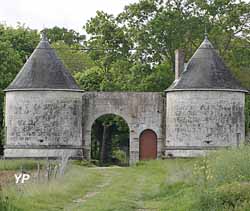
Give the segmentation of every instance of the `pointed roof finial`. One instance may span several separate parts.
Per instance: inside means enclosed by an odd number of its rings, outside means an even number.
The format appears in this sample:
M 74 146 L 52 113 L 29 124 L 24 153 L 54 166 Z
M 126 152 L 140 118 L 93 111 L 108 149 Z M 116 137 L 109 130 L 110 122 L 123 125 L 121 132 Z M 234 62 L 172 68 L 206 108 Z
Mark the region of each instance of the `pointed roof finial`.
M 205 39 L 208 39 L 208 36 L 206 22 L 205 25 L 205 34 L 204 32 Z

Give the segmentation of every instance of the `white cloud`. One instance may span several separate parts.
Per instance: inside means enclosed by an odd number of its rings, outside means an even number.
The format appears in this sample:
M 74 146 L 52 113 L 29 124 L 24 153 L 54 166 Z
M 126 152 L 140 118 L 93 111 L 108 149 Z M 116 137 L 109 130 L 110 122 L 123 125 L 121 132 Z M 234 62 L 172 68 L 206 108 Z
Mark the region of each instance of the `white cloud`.
M 17 22 L 24 23 L 31 28 L 39 29 L 39 30 L 45 27 L 52 27 L 56 25 L 62 27 L 71 28 L 76 30 L 82 32 L 82 27 L 86 22 L 86 21 L 92 17 L 94 17 L 97 10 L 102 10 L 108 13 L 117 14 L 123 10 L 124 6 L 130 3 L 138 2 L 140 0 L 70 0 L 44 0 L 40 1 L 30 0 L 0 0 L 0 22 L 4 22 L 9 25 L 15 26 Z

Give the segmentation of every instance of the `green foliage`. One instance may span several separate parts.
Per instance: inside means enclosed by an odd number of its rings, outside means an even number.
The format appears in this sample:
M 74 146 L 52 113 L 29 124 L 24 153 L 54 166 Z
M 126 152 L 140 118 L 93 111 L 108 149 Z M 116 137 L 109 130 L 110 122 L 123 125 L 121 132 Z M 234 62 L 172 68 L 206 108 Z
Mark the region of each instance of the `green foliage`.
M 97 67 L 93 67 L 83 72 L 78 72 L 74 74 L 74 76 L 77 82 L 83 90 L 88 91 L 102 91 L 102 83 L 104 79 L 104 74 L 101 68 Z
M 3 122 L 4 112 L 4 108 L 3 110 L 4 104 L 4 94 L 3 89 L 5 89 L 10 83 L 18 72 L 21 66 L 22 62 L 19 53 L 13 49 L 11 43 L 8 41 L 1 41 L 0 39 L 0 79 L 1 77 L 0 84 L 0 146 L 2 142 L 3 144 L 4 136 Z
M 122 150 L 118 149 L 119 150 L 115 150 L 113 153 L 113 158 L 115 158 L 118 162 L 119 165 L 128 165 L 128 157 L 127 155 L 128 153 Z
M 199 193 L 199 199 L 198 203 L 199 210 L 219 210 L 217 211 L 230 210 L 238 211 L 245 210 L 249 210 L 250 204 L 250 175 L 249 171 L 250 149 L 247 145 L 239 149 L 222 150 L 211 154 L 203 158 L 196 162 L 194 170 L 195 180 L 197 185 L 197 189 Z
M 86 23 L 85 28 L 86 32 L 91 35 L 90 39 L 86 42 L 86 46 L 90 49 L 89 54 L 92 59 L 97 62 L 97 64 L 105 70 L 109 70 L 111 64 L 119 59 L 128 58 L 129 54 L 129 50 L 131 46 L 129 39 L 122 27 L 119 27 L 116 20 L 113 16 L 103 12 L 97 11 L 96 17 L 92 18 Z
M 66 173 L 64 177 L 61 177 L 56 180 L 52 180 L 48 183 L 49 182 L 41 183 L 32 183 L 22 186 L 9 186 L 3 189 L 3 197 L 8 197 L 12 205 L 18 208 L 23 211 L 30 210 L 28 211 L 59 210 L 74 210 L 75 206 L 78 205 L 74 201 L 78 199 L 82 199 L 84 195 L 86 195 L 88 191 L 93 191 L 95 187 L 99 184 L 103 182 L 106 177 L 102 177 L 101 173 L 91 169 L 93 168 L 88 169 L 85 167 L 75 165 L 69 167 L 70 171 Z
M 68 29 L 63 27 L 61 28 L 56 26 L 52 28 L 46 28 L 43 30 L 41 31 L 45 33 L 51 43 L 57 42 L 59 41 L 63 41 L 65 44 L 70 45 L 83 43 L 83 42 L 86 38 L 86 36 L 79 33 L 72 29 Z
M 0 189 L 0 210 L 3 211 L 21 211 L 21 210 L 13 206 L 7 197 L 3 197 Z
M 241 2 L 240 3 L 234 0 L 214 1 L 205 1 L 195 0 L 189 1 L 185 0 L 169 1 L 155 0 L 153 1 L 143 0 L 137 3 L 133 4 L 126 7 L 125 11 L 118 16 L 119 23 L 124 25 L 131 40 L 133 40 L 134 46 L 136 50 L 135 56 L 144 62 L 157 64 L 167 59 L 173 66 L 174 58 L 174 50 L 178 48 L 184 48 L 189 58 L 204 37 L 205 25 L 208 31 L 210 39 L 221 52 L 223 56 L 231 45 L 231 43 L 235 38 L 238 39 L 237 35 L 241 33 L 243 34 L 248 28 L 249 20 L 248 16 L 250 9 L 249 3 Z
M 117 91 L 163 91 L 173 82 L 174 50 L 182 47 L 185 51 L 188 59 L 192 56 L 195 50 L 204 38 L 205 25 L 209 33 L 209 37 L 231 68 L 236 77 L 241 80 L 243 85 L 247 87 L 249 82 L 248 78 L 249 60 L 247 55 L 249 50 L 243 47 L 249 46 L 247 39 L 247 35 L 249 20 L 250 4 L 233 0 L 215 1 L 210 2 L 197 0 L 189 1 L 167 1 L 155 0 L 153 1 L 143 0 L 136 3 L 128 5 L 123 12 L 116 17 L 100 11 L 98 11 L 95 17 L 90 19 L 85 26 L 86 31 L 90 37 L 85 43 L 89 49 L 88 54 L 98 67 L 89 70 L 88 73 L 78 73 L 76 77 L 81 86 L 86 90 Z
M 24 25 L 19 25 L 15 28 L 4 25 L 0 25 L 0 41 L 4 42 L 8 42 L 11 44 L 11 48 L 17 52 L 22 60 L 23 64 L 26 60 L 31 54 L 38 43 L 39 41 L 39 35 L 37 31 L 38 30 L 33 30 L 29 28 Z M 6 49 L 2 48 L 1 47 L 0 51 L 4 51 Z M 15 58 L 14 59 L 13 57 L 12 62 L 16 63 Z
M 76 160 L 72 162 L 74 163 L 72 164 L 76 165 L 88 167 L 94 167 L 95 165 L 91 162 L 87 160 Z
M 233 183 L 225 184 L 218 187 L 213 190 L 210 190 L 206 192 L 201 193 L 200 198 L 200 202 L 199 207 L 201 211 L 234 211 L 245 211 L 249 210 L 250 206 L 250 184 L 248 183 L 241 183 L 235 182 Z
M 225 56 L 226 62 L 227 60 L 227 65 L 230 67 L 233 72 L 234 75 L 238 78 L 242 85 L 243 86 L 248 89 L 250 88 L 250 79 L 249 75 L 250 65 L 250 60 L 248 59 L 250 56 L 250 43 L 246 41 L 248 40 L 243 39 L 239 40 L 240 39 L 234 39 L 232 42 L 232 48 L 228 49 L 227 53 Z M 247 104 L 248 109 L 249 109 L 249 105 Z
M 33 160 L 23 160 L 19 159 L 17 160 L 0 160 L 0 171 L 7 171 L 20 170 L 22 168 L 24 170 L 32 170 L 37 168 L 37 163 L 44 164 L 44 162 L 43 161 Z
M 82 45 L 77 44 L 71 45 L 66 44 L 64 41 L 59 41 L 52 43 L 51 47 L 52 46 L 55 49 L 58 56 L 63 62 L 64 64 L 72 74 L 78 73 L 79 72 L 83 72 L 88 70 L 95 66 L 94 61 L 90 59 L 90 58 L 87 53 L 84 52 L 80 50 L 81 46 Z
M 3 119 L 4 113 L 3 115 L 4 107 L 4 93 L 3 91 L 10 83 L 15 77 L 22 66 L 26 59 L 30 55 L 37 44 L 39 39 L 39 35 L 38 35 L 36 30 L 32 30 L 28 28 L 23 25 L 19 25 L 15 28 L 9 27 L 5 25 L 0 25 L 0 84 L 0 145 L 3 144 L 4 138 Z
M 92 145 L 91 149 L 92 159 L 99 160 L 102 165 L 101 157 L 101 153 L 104 142 L 105 156 L 104 156 L 106 161 L 104 165 L 111 164 L 128 165 L 129 156 L 128 158 L 129 151 L 128 153 L 129 147 L 129 128 L 125 120 L 121 117 L 117 115 L 112 114 L 108 114 L 102 116 L 97 119 L 92 126 L 91 135 L 91 145 Z M 105 138 L 104 136 L 104 126 L 108 127 L 107 133 Z
M 205 158 L 191 159 L 177 159 L 139 162 L 138 165 L 126 168 L 120 168 L 114 167 L 106 168 L 84 167 L 81 162 L 73 163 L 65 177 L 59 178 L 59 180 L 44 184 L 32 184 L 21 187 L 5 187 L 3 193 L 3 197 L 8 196 L 10 203 L 21 210 L 59 210 L 63 209 L 74 210 L 136 210 L 141 209 L 156 210 L 169 210 L 184 211 L 188 210 L 197 211 L 248 211 L 250 207 L 250 194 L 249 159 L 247 155 L 250 151 L 248 147 L 243 149 L 220 151 L 213 153 Z M 209 175 L 213 176 L 207 180 L 207 185 L 201 182 L 205 179 L 198 179 L 201 177 L 206 177 Z M 196 177 L 191 174 L 193 164 L 197 165 L 194 169 Z M 208 169 L 208 173 L 204 173 L 204 169 Z M 197 172 L 201 173 L 197 178 Z M 238 177 L 237 174 L 243 176 L 245 177 Z M 236 161 L 232 160 L 236 157 Z
M 248 170 L 250 167 L 249 159 L 250 161 L 250 152 L 249 154 L 250 148 L 247 146 L 243 146 L 239 149 L 221 150 L 217 152 L 213 153 L 207 157 L 205 157 L 199 161 L 196 167 L 199 174 L 198 173 L 199 178 L 203 178 L 208 182 L 207 186 L 214 186 L 234 182 L 244 182 L 250 180 L 250 173 Z M 203 172 L 206 171 L 206 173 Z
M 0 86 L 2 90 L 8 86 L 18 72 L 22 64 L 22 62 L 19 53 L 13 49 L 11 43 L 8 41 L 0 41 L 0 78 L 1 78 L 0 82 Z M 3 92 L 1 92 L 1 95 L 3 95 Z M 3 100 L 0 101 L 3 102 Z
M 150 91 L 161 92 L 169 87 L 174 80 L 174 73 L 168 63 L 163 63 L 159 65 L 158 65 L 150 74 L 145 76 L 145 79 L 144 77 L 139 85 L 138 83 L 139 90 L 146 91 Z
M 70 166 L 70 170 L 66 173 L 65 177 L 60 178 L 47 183 L 38 184 L 36 183 L 18 187 L 16 186 L 4 188 L 4 197 L 7 196 L 11 199 L 12 204 L 22 210 L 33 210 L 37 211 L 42 210 L 53 210 L 53 211 L 65 209 L 66 210 L 98 210 L 102 211 L 109 210 L 126 210 L 151 209 L 159 207 L 160 210 L 169 210 L 164 208 L 163 204 L 169 204 L 170 202 L 165 203 L 166 198 L 158 198 L 162 201 L 155 200 L 149 197 L 147 194 L 153 195 L 158 192 L 160 184 L 167 182 L 167 173 L 169 169 L 177 170 L 180 166 L 187 167 L 189 164 L 185 161 L 178 160 L 177 162 L 169 161 L 153 161 L 145 162 L 145 166 L 136 166 L 125 168 L 109 167 L 111 168 L 88 168 L 77 165 Z M 161 202 L 160 206 L 153 204 L 152 206 L 151 202 Z

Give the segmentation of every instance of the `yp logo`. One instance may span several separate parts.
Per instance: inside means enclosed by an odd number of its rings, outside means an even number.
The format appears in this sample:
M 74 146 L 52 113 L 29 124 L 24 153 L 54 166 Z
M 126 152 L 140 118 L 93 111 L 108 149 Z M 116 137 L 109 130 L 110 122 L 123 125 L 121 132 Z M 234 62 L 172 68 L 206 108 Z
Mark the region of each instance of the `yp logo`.
M 30 175 L 28 174 L 24 174 L 22 173 L 18 175 L 16 174 L 15 173 L 16 184 L 20 183 L 24 183 L 24 182 L 29 180 L 30 179 Z

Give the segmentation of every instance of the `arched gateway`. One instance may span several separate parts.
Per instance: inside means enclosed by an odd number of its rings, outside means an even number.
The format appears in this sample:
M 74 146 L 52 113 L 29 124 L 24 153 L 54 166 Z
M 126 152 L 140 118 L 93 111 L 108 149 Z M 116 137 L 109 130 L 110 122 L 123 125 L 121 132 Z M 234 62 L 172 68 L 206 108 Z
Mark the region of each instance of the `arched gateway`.
M 47 39 L 43 38 L 13 82 L 5 90 L 6 94 L 5 113 L 6 142 L 4 148 L 4 157 L 9 158 L 36 158 L 59 157 L 65 154 L 73 158 L 85 157 L 89 160 L 91 151 L 91 126 L 96 119 L 105 114 L 115 114 L 121 116 L 127 122 L 129 129 L 129 146 L 130 164 L 139 160 L 140 144 L 140 134 L 147 129 L 153 130 L 157 138 L 157 146 L 151 133 L 149 144 L 153 146 L 148 148 L 147 139 L 148 135 L 142 135 L 141 146 L 142 153 L 146 149 L 154 150 L 148 155 L 159 156 L 164 151 L 163 156 L 190 157 L 201 155 L 210 150 L 218 149 L 226 147 L 237 147 L 245 138 L 244 106 L 246 90 L 240 86 L 217 53 L 213 46 L 206 37 L 188 63 L 184 72 L 184 57 L 180 50 L 176 51 L 176 77 L 174 82 L 166 91 L 165 96 L 160 92 L 85 92 L 79 88 L 75 81 L 51 47 Z M 142 158 L 148 157 L 141 154 Z
M 134 163 L 139 160 L 139 142 L 140 134 L 145 130 L 149 128 L 154 130 L 158 137 L 157 142 L 157 156 L 161 155 L 162 151 L 162 144 L 163 140 L 162 133 L 163 133 L 162 128 L 163 119 L 162 118 L 163 107 L 162 102 L 162 97 L 160 93 L 146 92 L 148 93 L 136 92 L 87 92 L 83 94 L 83 141 L 84 153 L 87 159 L 91 158 L 90 157 L 91 151 L 91 128 L 94 122 L 97 118 L 106 114 L 114 114 L 120 116 L 125 120 L 128 125 L 130 131 L 129 136 L 129 150 L 130 164 Z
M 127 166 L 129 163 L 129 127 L 126 121 L 120 116 L 112 114 L 106 114 L 96 119 L 93 124 L 91 130 L 91 159 L 93 159 L 95 163 L 102 166 L 106 165 L 113 164 L 124 166 Z

